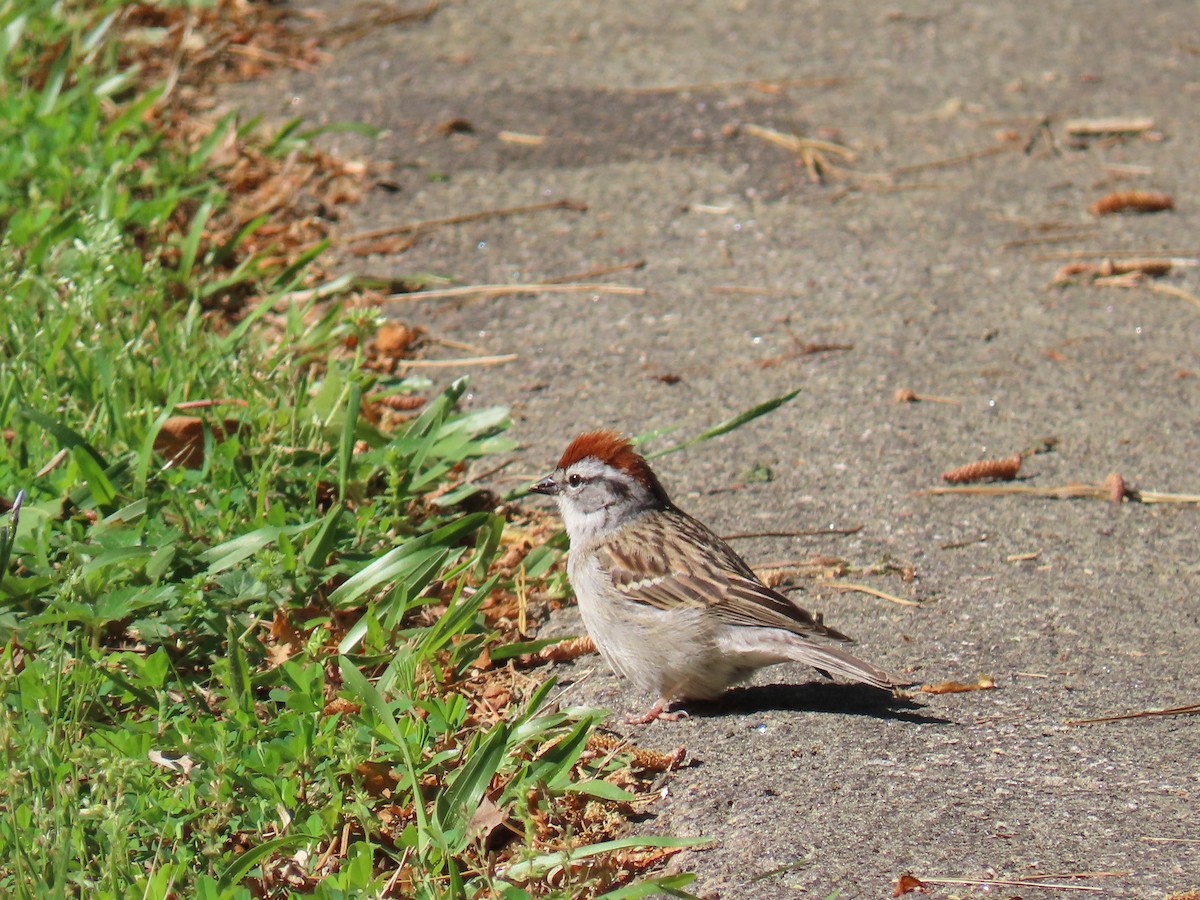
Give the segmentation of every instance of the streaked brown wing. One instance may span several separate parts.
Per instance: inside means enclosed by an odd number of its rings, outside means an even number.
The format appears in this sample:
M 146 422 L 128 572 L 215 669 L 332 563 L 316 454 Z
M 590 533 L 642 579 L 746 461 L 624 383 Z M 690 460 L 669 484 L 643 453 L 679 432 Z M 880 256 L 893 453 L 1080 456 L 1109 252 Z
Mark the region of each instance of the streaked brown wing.
M 746 563 L 725 543 L 701 523 L 679 511 L 670 510 L 639 521 L 636 529 L 624 528 L 597 548 L 601 565 L 616 586 L 627 598 L 659 609 L 702 608 L 707 606 L 719 619 L 730 625 L 783 628 L 803 636 L 824 636 L 841 641 L 849 638 L 817 622 L 812 615 L 783 595 L 764 585 Z M 706 553 L 699 555 L 687 552 L 685 540 L 705 548 Z

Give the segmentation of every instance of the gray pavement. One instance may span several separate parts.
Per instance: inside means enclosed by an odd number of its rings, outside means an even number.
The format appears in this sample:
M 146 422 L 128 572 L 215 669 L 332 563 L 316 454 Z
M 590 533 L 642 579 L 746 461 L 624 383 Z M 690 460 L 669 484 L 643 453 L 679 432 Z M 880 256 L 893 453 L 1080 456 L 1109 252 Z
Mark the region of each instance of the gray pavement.
M 396 304 L 395 315 L 518 361 L 476 371 L 471 403 L 513 405 L 524 476 L 546 472 L 574 432 L 598 426 L 689 435 L 754 403 L 799 387 L 801 395 L 774 414 L 725 437 L 663 459 L 658 470 L 678 503 L 723 533 L 863 525 L 853 536 L 740 540 L 736 546 L 754 565 L 835 555 L 858 567 L 913 566 L 917 578 L 856 572 L 847 577 L 924 603 L 916 609 L 804 582 L 804 604 L 859 640 L 856 653 L 919 682 L 994 676 L 1000 689 L 888 705 L 858 688 L 818 683 L 802 668 L 768 669 L 749 687 L 679 723 L 613 727 L 652 747 L 686 746 L 694 763 L 670 782 L 645 829 L 715 839 L 674 862 L 699 873 L 699 891 L 715 897 L 888 897 L 897 875 L 1015 879 L 1045 873 L 1129 872 L 1078 880 L 1106 897 L 1158 898 L 1200 885 L 1200 719 L 1180 715 L 1072 727 L 1067 720 L 1200 702 L 1200 508 L 1077 500 L 919 495 L 948 467 L 1058 439 L 1051 452 L 1028 457 L 1021 472 L 1030 486 L 1101 480 L 1115 470 L 1141 490 L 1200 493 L 1200 308 L 1149 288 L 1047 287 L 1065 250 L 1163 249 L 1184 260 L 1162 283 L 1200 294 L 1200 9 L 1192 0 L 882 4 L 704 0 L 680 4 L 447 0 L 426 24 L 373 30 L 314 74 L 287 74 L 234 92 L 240 102 L 276 118 L 298 114 L 316 123 L 359 118 L 388 130 L 379 140 L 332 135 L 337 150 L 396 165 L 344 225 L 348 231 L 570 197 L 588 206 L 439 228 L 401 255 L 347 261 L 354 269 L 395 278 L 433 272 L 467 283 L 530 282 L 643 259 L 646 266 L 602 279 L 646 288 L 645 296 L 569 294 Z M 751 125 L 852 147 L 851 175 L 815 185 L 792 153 L 755 135 Z M 643 705 L 591 659 L 560 669 L 568 700 L 603 704 L 623 715 Z M 1087 205 L 1118 187 L 1167 191 L 1178 208 L 1154 215 L 1092 218 Z M 1064 131 L 1067 118 L 1152 116 L 1151 135 L 1073 142 Z M 1088 232 L 1072 241 L 1007 247 L 1008 242 L 1054 237 L 1062 225 Z M 987 896 L 1054 896 L 1062 890 L 993 886 Z M 957 165 L 901 170 L 990 148 L 1001 149 Z M 896 404 L 897 388 L 959 401 Z M 984 896 L 978 887 L 940 885 L 934 896 Z M 438 124 L 464 118 L 472 132 L 443 134 Z M 500 139 L 501 132 L 544 136 L 540 145 Z M 804 344 L 849 344 L 849 349 L 803 354 Z M 815 79 L 767 90 L 750 80 Z

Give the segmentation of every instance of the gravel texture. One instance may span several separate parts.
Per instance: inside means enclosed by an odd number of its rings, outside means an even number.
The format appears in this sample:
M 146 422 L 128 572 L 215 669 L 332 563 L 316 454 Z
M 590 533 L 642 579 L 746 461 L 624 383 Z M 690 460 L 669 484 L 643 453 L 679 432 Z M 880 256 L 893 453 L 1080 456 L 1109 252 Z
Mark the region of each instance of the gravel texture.
M 1099 482 L 1114 471 L 1142 490 L 1200 493 L 1200 307 L 1145 287 L 1049 286 L 1064 250 L 1161 249 L 1189 256 L 1160 282 L 1200 295 L 1200 16 L 1192 0 L 848 3 L 706 0 L 674 4 L 447 0 L 426 23 L 373 29 L 315 73 L 286 73 L 235 91 L 232 98 L 275 119 L 298 114 L 315 123 L 362 119 L 387 130 L 374 141 L 341 133 L 326 140 L 337 151 L 395 165 L 344 225 L 347 231 L 565 198 L 586 202 L 587 212 L 557 210 L 436 229 L 402 255 L 348 261 L 357 270 L 390 277 L 436 272 L 466 283 L 530 282 L 643 259 L 646 266 L 603 279 L 646 288 L 645 296 L 562 294 L 397 304 L 390 313 L 518 361 L 474 374 L 471 403 L 513 405 L 523 478 L 545 473 L 577 430 L 602 426 L 690 435 L 759 401 L 802 387 L 797 399 L 755 424 L 662 460 L 658 471 L 679 504 L 723 533 L 863 525 L 855 535 L 742 540 L 736 545 L 753 565 L 831 555 L 860 567 L 912 566 L 917 578 L 856 572 L 850 578 L 923 603 L 915 609 L 805 581 L 804 603 L 859 640 L 856 653 L 919 683 L 993 675 L 1000 689 L 888 703 L 870 690 L 824 682 L 798 667 L 779 667 L 682 722 L 625 727 L 619 717 L 645 706 L 592 659 L 559 669 L 570 700 L 612 707 L 614 728 L 651 747 L 686 746 L 692 763 L 669 782 L 645 829 L 714 838 L 673 862 L 699 872 L 698 891 L 714 897 L 889 897 L 897 875 L 1018 878 L 1044 873 L 1129 872 L 1077 881 L 1112 897 L 1158 898 L 1200 885 L 1200 718 L 1180 715 L 1072 727 L 1069 720 L 1200 702 L 1200 507 L 1081 500 L 920 494 L 952 466 L 1021 451 L 1053 436 L 1053 450 L 1024 460 L 1023 485 Z M 754 135 L 753 125 L 852 148 L 851 175 L 815 185 L 791 152 Z M 1175 211 L 1093 218 L 1086 208 L 1110 190 L 1138 188 L 1173 194 Z M 1068 118 L 1151 116 L 1150 135 L 1072 141 Z M 994 886 L 987 896 L 1057 896 L 1060 890 Z M 943 167 L 896 171 L 983 150 L 989 154 Z M 983 896 L 979 887 L 942 885 L 933 896 Z M 957 401 L 896 403 L 896 390 Z M 545 136 L 539 145 L 501 140 L 501 131 Z M 473 130 L 443 134 L 437 125 L 459 117 Z M 354 14 L 352 6 L 324 3 L 332 19 Z M 815 79 L 773 89 L 752 80 Z M 1087 235 L 1056 244 L 1054 227 Z M 553 627 L 577 627 L 570 610 Z M 804 352 L 813 343 L 849 348 Z

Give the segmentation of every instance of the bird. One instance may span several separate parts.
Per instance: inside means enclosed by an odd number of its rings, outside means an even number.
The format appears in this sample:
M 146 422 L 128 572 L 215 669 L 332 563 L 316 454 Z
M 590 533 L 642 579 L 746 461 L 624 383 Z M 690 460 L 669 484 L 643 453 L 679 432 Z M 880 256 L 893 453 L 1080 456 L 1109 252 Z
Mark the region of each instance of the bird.
M 712 700 L 760 668 L 787 661 L 810 664 L 828 679 L 832 673 L 888 691 L 901 684 L 881 669 L 831 645 L 852 640 L 826 624 L 786 596 L 767 586 L 732 548 L 704 524 L 679 509 L 630 439 L 611 429 L 582 433 L 568 445 L 553 472 L 528 489 L 555 499 L 569 539 L 568 576 L 587 632 L 611 669 L 657 699 L 644 714 L 625 719 L 634 724 L 677 720 L 687 712 L 670 710 L 675 701 Z

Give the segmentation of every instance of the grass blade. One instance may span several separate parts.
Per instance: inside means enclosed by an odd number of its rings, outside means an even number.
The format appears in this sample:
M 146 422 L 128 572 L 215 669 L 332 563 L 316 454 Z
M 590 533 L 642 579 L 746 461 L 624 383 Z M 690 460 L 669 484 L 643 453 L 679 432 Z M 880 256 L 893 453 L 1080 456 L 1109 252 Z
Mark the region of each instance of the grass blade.
M 770 399 L 738 414 L 727 420 L 714 426 L 687 440 L 659 451 L 647 455 L 648 459 L 658 458 L 706 441 L 734 430 L 751 421 L 773 411 L 797 396 L 801 389 L 797 389 L 784 395 Z
M 505 879 L 520 880 L 541 876 L 557 867 L 566 867 L 572 863 L 617 850 L 641 848 L 685 848 L 710 843 L 711 839 L 706 837 L 690 838 L 680 838 L 650 835 L 629 837 L 606 841 L 569 850 L 542 854 L 509 866 L 499 874 Z

